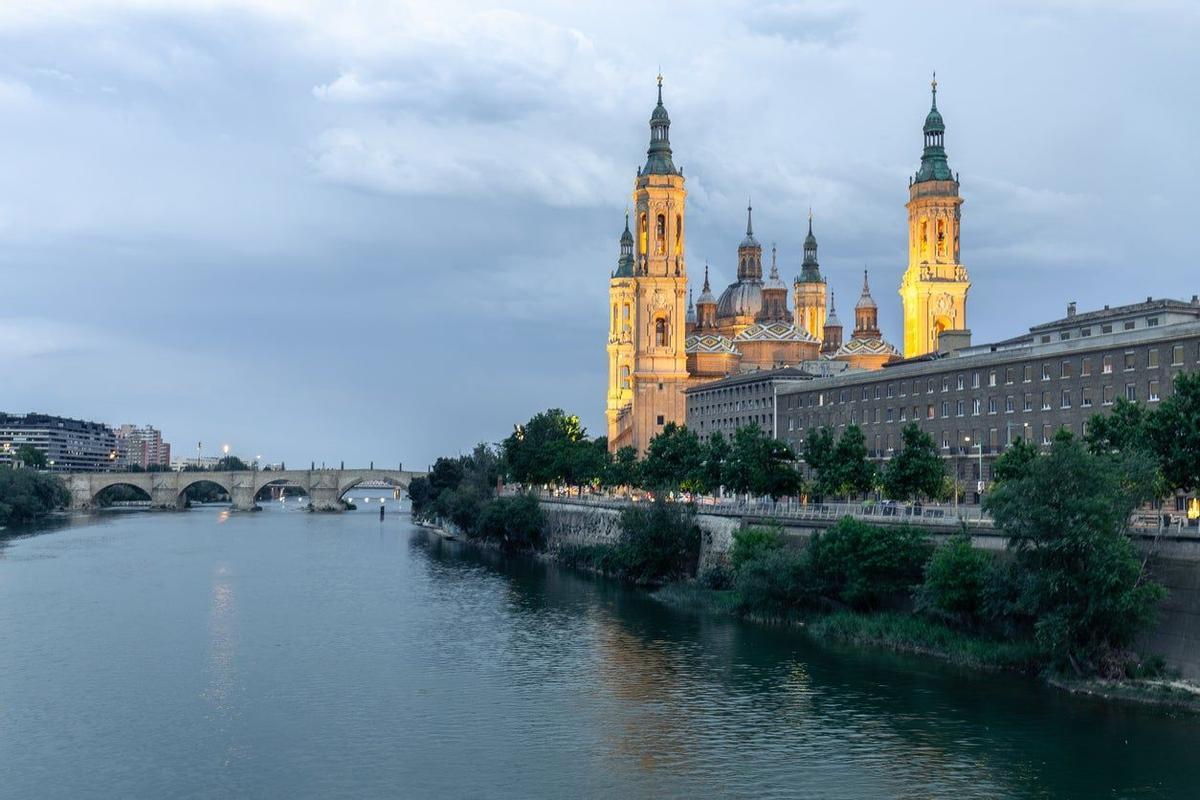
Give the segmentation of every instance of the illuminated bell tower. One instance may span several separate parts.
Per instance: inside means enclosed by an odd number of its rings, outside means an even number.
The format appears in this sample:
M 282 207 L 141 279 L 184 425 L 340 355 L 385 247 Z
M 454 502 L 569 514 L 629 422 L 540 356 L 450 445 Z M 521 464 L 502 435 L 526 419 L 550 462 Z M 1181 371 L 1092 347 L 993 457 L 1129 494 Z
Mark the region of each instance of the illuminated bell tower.
M 684 215 L 686 194 L 682 172 L 674 166 L 669 138 L 670 119 L 662 101 L 662 76 L 658 75 L 658 102 L 650 118 L 651 137 L 645 166 L 637 172 L 633 196 L 636 219 L 634 278 L 632 405 L 629 436 L 621 439 L 644 454 L 650 439 L 671 421 L 683 425 L 686 418 L 684 390 L 688 379 L 686 364 L 686 284 Z
M 823 340 L 826 315 L 826 282 L 820 273 L 817 258 L 817 241 L 813 233 L 812 225 L 813 217 L 810 208 L 808 222 L 808 232 L 804 241 L 802 270 L 793 283 L 794 317 L 794 324 L 797 329 L 806 331 L 819 342 Z
M 966 268 L 960 262 L 960 226 L 962 201 L 957 177 L 949 168 L 944 147 L 944 121 L 936 106 L 936 73 L 932 85 L 932 106 L 924 125 L 924 149 L 919 170 L 910 182 L 910 199 L 907 204 L 909 229 L 909 252 L 908 265 L 899 289 L 904 309 L 904 356 L 909 359 L 935 350 L 942 330 L 966 330 L 966 300 L 970 285 Z
M 610 281 L 611 324 L 607 347 L 609 374 L 606 413 L 609 445 L 614 450 L 626 444 L 618 441 L 622 434 L 620 422 L 623 409 L 628 409 L 632 405 L 634 355 L 632 318 L 635 306 L 634 251 L 634 239 L 629 227 L 629 216 L 626 212 L 625 228 L 620 238 L 620 253 L 616 270 L 612 274 Z

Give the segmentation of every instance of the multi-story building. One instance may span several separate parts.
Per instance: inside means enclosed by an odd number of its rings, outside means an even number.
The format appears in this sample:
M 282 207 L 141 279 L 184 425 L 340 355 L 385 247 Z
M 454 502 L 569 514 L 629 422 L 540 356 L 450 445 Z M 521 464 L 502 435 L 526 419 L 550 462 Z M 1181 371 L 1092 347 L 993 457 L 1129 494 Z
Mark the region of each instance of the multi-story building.
M 163 441 L 161 431 L 149 425 L 139 427 L 131 424 L 123 424 L 115 432 L 117 440 L 118 462 L 121 467 L 139 467 L 144 470 L 153 467 L 169 468 L 171 461 L 170 443 Z
M 36 413 L 20 415 L 0 413 L 0 465 L 11 466 L 19 449 L 24 445 L 31 445 L 46 456 L 48 470 L 54 472 L 87 471 L 106 471 L 114 469 L 118 457 L 116 435 L 106 424 Z
M 778 435 L 775 426 L 775 395 L 785 386 L 791 387 L 800 383 L 850 370 L 849 365 L 841 362 L 823 361 L 809 361 L 798 366 L 736 374 L 724 379 L 695 385 L 685 390 L 687 410 L 686 427 L 705 441 L 715 432 L 719 432 L 729 440 L 739 427 L 754 423 L 769 434 Z
M 885 460 L 900 446 L 902 428 L 914 422 L 931 435 L 945 457 L 953 462 L 950 471 L 968 484 L 990 480 L 993 459 L 1018 437 L 1047 446 L 1060 427 L 1081 435 L 1088 417 L 1106 411 L 1118 397 L 1147 403 L 1152 407 L 1170 394 L 1176 374 L 1200 369 L 1200 298 L 1194 295 L 1190 301 L 1154 300 L 1079 314 L 1072 302 L 1064 318 L 1032 327 L 1027 334 L 996 343 L 959 347 L 969 333 L 940 337 L 940 351 L 888 365 L 879 371 L 851 373 L 778 387 L 775 410 L 777 435 L 800 450 L 807 430 L 828 426 L 837 434 L 851 424 L 862 427 L 870 457 Z

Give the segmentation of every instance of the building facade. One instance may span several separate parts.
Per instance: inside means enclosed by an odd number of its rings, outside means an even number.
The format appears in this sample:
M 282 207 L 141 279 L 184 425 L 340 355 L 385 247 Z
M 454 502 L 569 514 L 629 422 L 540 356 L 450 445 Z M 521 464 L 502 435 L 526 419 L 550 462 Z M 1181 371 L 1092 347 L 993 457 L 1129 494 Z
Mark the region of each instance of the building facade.
M 1140 401 L 1152 407 L 1170 394 L 1175 375 L 1200 369 L 1200 297 L 1189 301 L 1155 300 L 1079 314 L 1071 303 L 1065 318 L 1033 327 L 1027 334 L 1000 342 L 928 354 L 871 372 L 856 372 L 780 387 L 776 401 L 776 431 L 799 451 L 808 431 L 827 426 L 837 435 L 851 424 L 863 429 L 870 458 L 886 461 L 901 444 L 901 429 L 913 422 L 930 435 L 951 464 L 950 472 L 968 484 L 991 479 L 991 464 L 1017 437 L 1046 446 L 1060 427 L 1081 435 L 1088 418 L 1109 409 L 1117 398 Z
M 118 454 L 118 465 L 127 468 L 135 467 L 143 469 L 160 468 L 169 468 L 171 461 L 171 445 L 163 440 L 161 431 L 149 425 L 139 426 L 125 423 L 115 430 Z
M 20 415 L 0 413 L 0 466 L 13 466 L 18 449 L 28 444 L 46 456 L 48 472 L 109 471 L 116 467 L 118 455 L 116 433 L 106 424 L 36 413 Z
M 820 361 L 805 363 L 799 366 L 737 374 L 723 379 L 695 385 L 686 390 L 687 406 L 686 427 L 705 441 L 718 431 L 729 440 L 740 426 L 755 424 L 772 435 L 779 435 L 776 426 L 776 394 L 785 386 L 791 387 L 819 377 L 826 377 L 851 369 L 843 362 Z

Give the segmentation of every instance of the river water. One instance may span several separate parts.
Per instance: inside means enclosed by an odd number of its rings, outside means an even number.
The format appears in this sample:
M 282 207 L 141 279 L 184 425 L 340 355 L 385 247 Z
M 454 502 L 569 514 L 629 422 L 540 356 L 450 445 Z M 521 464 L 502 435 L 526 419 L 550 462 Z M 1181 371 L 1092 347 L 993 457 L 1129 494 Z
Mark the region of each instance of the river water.
M 667 609 L 639 592 L 537 562 L 472 551 L 413 527 L 392 501 L 382 523 L 375 504 L 341 515 L 310 515 L 273 502 L 260 514 L 233 514 L 213 506 L 180 513 L 108 513 L 0 541 L 0 796 L 13 798 L 318 797 L 486 798 L 599 797 L 1027 798 L 1196 797 L 1200 792 L 1200 720 L 1074 699 L 1025 679 L 960 671 L 926 659 L 815 645 L 798 633 Z

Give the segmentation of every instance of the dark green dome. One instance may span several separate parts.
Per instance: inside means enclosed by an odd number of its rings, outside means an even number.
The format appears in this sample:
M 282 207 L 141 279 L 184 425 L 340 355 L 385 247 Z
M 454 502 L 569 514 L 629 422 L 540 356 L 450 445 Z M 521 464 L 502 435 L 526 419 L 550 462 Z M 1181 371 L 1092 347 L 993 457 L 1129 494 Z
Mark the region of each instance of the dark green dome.
M 944 145 L 945 123 L 936 105 L 937 82 L 935 73 L 931 85 L 932 97 L 931 108 L 925 120 L 923 129 L 924 137 L 924 148 L 919 169 L 913 182 L 938 181 L 955 181 L 953 173 L 949 167 Z
M 647 161 L 641 174 L 661 174 L 670 175 L 679 174 L 672 160 L 672 152 L 669 140 L 670 119 L 662 101 L 662 76 L 658 75 L 658 102 L 652 113 L 650 120 L 651 134 L 650 144 L 647 153 Z

